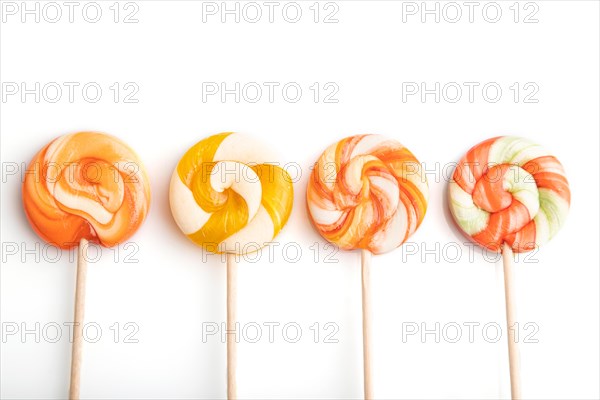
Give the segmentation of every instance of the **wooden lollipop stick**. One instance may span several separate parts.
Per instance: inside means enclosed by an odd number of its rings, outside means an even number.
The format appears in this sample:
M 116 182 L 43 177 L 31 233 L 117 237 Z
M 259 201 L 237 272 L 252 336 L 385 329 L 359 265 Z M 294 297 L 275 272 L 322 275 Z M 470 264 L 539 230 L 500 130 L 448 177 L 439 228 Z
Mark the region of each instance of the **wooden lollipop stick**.
M 227 262 L 227 336 L 227 393 L 228 399 L 233 400 L 237 398 L 236 370 L 237 364 L 237 357 L 236 336 L 235 332 L 237 316 L 237 264 L 235 260 L 235 254 L 226 254 Z
M 510 368 L 511 398 L 514 400 L 521 399 L 520 361 L 518 345 L 514 328 L 516 320 L 516 304 L 514 292 L 513 261 L 513 252 L 510 245 L 504 243 L 502 252 L 504 272 L 505 294 L 506 312 L 508 336 L 509 368 Z
M 87 262 L 85 256 L 88 243 L 87 239 L 81 239 L 78 249 L 78 257 L 76 281 L 75 302 L 73 336 L 71 364 L 71 369 L 69 398 L 72 400 L 78 400 L 80 395 L 80 382 L 82 355 L 83 339 L 83 329 L 85 302 L 86 276 L 87 272 Z
M 363 322 L 363 357 L 364 379 L 364 398 L 368 400 L 373 399 L 371 376 L 370 335 L 371 316 L 370 313 L 370 275 L 371 251 L 363 249 L 361 252 L 362 300 Z

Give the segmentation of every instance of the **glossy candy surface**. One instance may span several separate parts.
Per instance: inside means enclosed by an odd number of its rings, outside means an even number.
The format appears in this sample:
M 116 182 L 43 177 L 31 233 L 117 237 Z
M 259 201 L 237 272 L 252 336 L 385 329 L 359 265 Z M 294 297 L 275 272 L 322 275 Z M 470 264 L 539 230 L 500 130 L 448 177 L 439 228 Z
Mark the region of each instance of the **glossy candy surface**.
M 235 133 L 221 133 L 207 138 L 197 143 L 187 151 L 179 162 L 172 176 L 170 188 L 170 203 L 173 216 L 180 229 L 193 242 L 211 252 L 224 253 L 244 254 L 256 251 L 273 240 L 288 220 L 292 208 L 293 198 L 292 179 L 269 152 L 262 145 L 246 135 Z
M 524 138 L 505 136 L 489 139 L 471 148 L 458 164 L 454 172 L 453 179 L 449 186 L 449 204 L 451 212 L 457 224 L 463 232 L 475 242 L 493 251 L 500 251 L 503 243 L 509 244 L 515 252 L 525 252 L 545 243 L 555 235 L 564 223 L 568 212 L 570 201 L 570 191 L 563 167 L 559 161 L 542 147 Z
M 428 185 L 419 162 L 409 150 L 396 141 L 380 135 L 358 135 L 346 138 L 328 147 L 318 160 L 309 180 L 307 191 L 307 202 L 309 215 L 315 227 L 324 238 L 344 249 L 366 249 L 376 254 L 390 251 L 401 245 L 420 225 L 427 209 Z
M 150 200 L 150 191 L 148 178 L 143 165 L 131 148 L 114 136 L 96 132 L 81 132 L 62 136 L 54 140 L 37 153 L 29 165 L 24 181 L 22 193 L 25 212 L 31 225 L 41 238 L 64 249 L 75 247 L 82 238 L 110 247 L 127 240 L 139 227 L 144 220 L 148 211 Z

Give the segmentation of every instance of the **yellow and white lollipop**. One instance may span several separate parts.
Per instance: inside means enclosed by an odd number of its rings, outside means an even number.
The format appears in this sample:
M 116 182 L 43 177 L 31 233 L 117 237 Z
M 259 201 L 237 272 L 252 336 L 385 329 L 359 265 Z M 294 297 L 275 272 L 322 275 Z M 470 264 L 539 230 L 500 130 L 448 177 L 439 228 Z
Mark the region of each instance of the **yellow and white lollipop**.
M 172 176 L 170 188 L 170 206 L 176 223 L 186 236 L 196 244 L 211 252 L 227 254 L 227 320 L 228 334 L 236 321 L 236 264 L 233 256 L 250 253 L 258 250 L 273 240 L 288 220 L 292 209 L 293 197 L 292 179 L 286 171 L 275 163 L 275 159 L 264 147 L 248 136 L 229 132 L 210 136 L 191 147 L 180 160 Z M 229 400 L 236 398 L 236 343 L 227 336 L 227 392 Z
M 250 137 L 235 133 L 221 133 L 207 138 L 197 143 L 188 150 L 179 162 L 172 176 L 170 188 L 170 203 L 173 216 L 178 226 L 189 239 L 211 252 L 224 253 L 245 254 L 257 250 L 272 241 L 286 223 L 291 212 L 293 199 L 293 190 L 291 177 L 284 169 L 275 164 L 274 158 Z

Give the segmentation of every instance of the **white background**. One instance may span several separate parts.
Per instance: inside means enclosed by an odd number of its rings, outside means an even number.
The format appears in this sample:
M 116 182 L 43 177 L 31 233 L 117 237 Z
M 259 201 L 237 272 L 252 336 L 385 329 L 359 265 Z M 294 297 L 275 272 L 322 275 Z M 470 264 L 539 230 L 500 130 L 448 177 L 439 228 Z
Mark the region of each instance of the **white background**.
M 295 186 L 295 206 L 270 262 L 266 253 L 256 262 L 241 261 L 239 271 L 239 318 L 242 323 L 279 322 L 272 344 L 265 326 L 259 343 L 239 343 L 238 393 L 240 398 L 358 398 L 362 396 L 362 362 L 359 252 L 336 253 L 333 264 L 324 262 L 324 242 L 309 224 L 304 199 L 309 167 L 327 145 L 349 135 L 368 132 L 388 135 L 402 142 L 429 168 L 430 202 L 425 221 L 411 240 L 420 251 L 409 255 L 404 247 L 372 259 L 374 385 L 376 398 L 500 398 L 509 396 L 505 335 L 496 344 L 485 341 L 481 326 L 492 321 L 504 326 L 502 264 L 487 261 L 478 250 L 470 261 L 464 238 L 453 228 L 446 204 L 446 183 L 435 166 L 457 161 L 472 145 L 495 135 L 521 135 L 544 144 L 564 163 L 570 182 L 573 200 L 568 221 L 556 238 L 526 261 L 515 263 L 519 321 L 537 323 L 536 343 L 521 343 L 523 396 L 527 398 L 599 398 L 599 160 L 599 7 L 597 2 L 537 1 L 536 23 L 522 23 L 533 8 L 520 7 L 519 23 L 513 22 L 512 2 L 499 2 L 503 14 L 497 24 L 485 21 L 480 3 L 470 24 L 466 7 L 459 3 L 464 15 L 458 23 L 404 15 L 402 2 L 338 2 L 337 23 L 323 23 L 324 9 L 315 24 L 310 2 L 301 2 L 302 16 L 297 24 L 284 20 L 279 5 L 270 24 L 265 6 L 259 23 L 221 21 L 218 14 L 203 21 L 202 2 L 138 1 L 137 23 L 125 24 L 123 6 L 116 24 L 110 2 L 100 2 L 103 13 L 99 23 L 85 22 L 78 7 L 70 24 L 64 5 L 62 21 L 55 23 L 5 14 L 1 30 L 1 81 L 18 83 L 79 82 L 72 104 L 66 91 L 57 103 L 16 95 L 3 98 L 1 106 L 2 210 L 1 316 L 4 330 L 16 323 L 20 332 L 3 338 L 1 353 L 1 395 L 5 398 L 63 398 L 67 395 L 70 354 L 67 327 L 58 343 L 47 342 L 55 336 L 52 323 L 62 324 L 72 319 L 75 267 L 66 251 L 53 263 L 54 251 L 25 254 L 40 242 L 22 213 L 20 175 L 6 175 L 15 162 L 19 168 L 55 136 L 81 130 L 101 130 L 118 136 L 130 144 L 145 162 L 151 181 L 153 198 L 149 217 L 132 240 L 139 248 L 133 264 L 123 260 L 132 248 L 105 251 L 88 269 L 86 321 L 99 324 L 103 334 L 98 342 L 84 344 L 82 398 L 217 398 L 225 396 L 225 346 L 216 335 L 202 343 L 202 323 L 225 320 L 225 266 L 216 256 L 202 262 L 201 251 L 181 234 L 172 219 L 168 204 L 168 183 L 174 167 L 185 150 L 200 139 L 223 130 L 250 133 L 280 152 L 281 161 L 299 163 L 304 173 Z M 304 93 L 296 104 L 283 99 L 279 88 L 272 104 L 265 93 L 258 103 L 213 96 L 202 102 L 202 82 L 233 83 L 298 82 Z M 413 96 L 402 102 L 403 82 L 449 83 L 479 82 L 473 103 L 465 90 L 457 103 Z M 450 328 L 437 344 L 434 335 L 402 337 L 403 321 Z M 309 88 L 314 82 L 338 84 L 337 103 L 315 102 Z M 137 103 L 113 102 L 113 82 L 138 84 Z M 97 81 L 104 93 L 96 104 L 81 97 L 81 86 Z M 481 86 L 495 81 L 504 91 L 495 104 L 482 98 Z M 287 343 L 280 328 L 291 321 L 303 328 L 298 343 Z M 298 262 L 284 260 L 282 245 L 295 242 L 303 249 Z M 524 103 L 523 85 L 529 81 L 538 85 L 537 103 Z M 136 343 L 123 343 L 125 322 L 137 323 Z M 327 321 L 338 325 L 337 343 L 323 343 Z M 462 250 L 457 263 L 440 254 L 442 248 Z M 19 335 L 39 322 L 41 338 Z M 454 338 L 453 322 L 463 327 L 457 344 L 445 340 Z M 517 81 L 522 89 L 516 104 L 510 87 Z M 7 244 L 17 243 L 18 254 L 4 254 Z M 478 322 L 470 344 L 467 322 Z M 313 323 L 320 323 L 319 343 L 314 343 Z M 114 343 L 114 322 L 120 323 L 119 343 Z M 315 242 L 320 249 L 317 263 L 313 260 Z M 423 247 L 440 250 L 437 255 L 423 252 Z

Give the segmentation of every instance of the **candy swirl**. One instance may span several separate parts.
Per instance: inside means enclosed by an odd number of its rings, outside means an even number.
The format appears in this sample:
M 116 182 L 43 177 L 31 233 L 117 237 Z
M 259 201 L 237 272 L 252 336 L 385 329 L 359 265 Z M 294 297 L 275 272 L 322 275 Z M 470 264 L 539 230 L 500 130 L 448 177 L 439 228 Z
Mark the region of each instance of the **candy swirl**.
M 150 196 L 149 182 L 144 168 L 137 156 L 125 143 L 113 136 L 95 132 L 80 132 L 59 137 L 43 148 L 32 160 L 26 174 L 22 192 L 25 212 L 33 229 L 46 241 L 64 249 L 75 247 L 82 238 L 109 247 L 124 242 L 137 230 L 145 218 L 149 208 Z
M 401 245 L 419 226 L 426 212 L 428 195 L 428 185 L 419 162 L 409 150 L 396 141 L 377 135 L 358 135 L 343 139 L 327 148 L 316 163 L 307 187 L 307 203 L 310 217 L 315 227 L 324 238 L 344 249 L 366 249 L 376 254 L 390 251 Z
M 274 159 L 262 146 L 246 136 L 235 133 L 221 133 L 202 140 L 188 150 L 179 162 L 172 176 L 170 188 L 170 203 L 173 216 L 178 226 L 187 237 L 210 252 L 244 254 L 256 251 L 275 238 L 287 221 L 291 212 L 293 200 L 293 189 L 291 177 L 284 169 L 276 165 Z
M 504 242 L 510 245 L 514 252 L 526 252 L 549 241 L 558 231 L 565 221 L 570 202 L 570 191 L 563 167 L 557 159 L 540 146 L 526 139 L 516 137 L 506 136 L 489 139 L 471 148 L 455 169 L 452 181 L 449 185 L 450 210 L 456 222 L 463 232 L 475 242 L 493 251 L 499 252 Z

